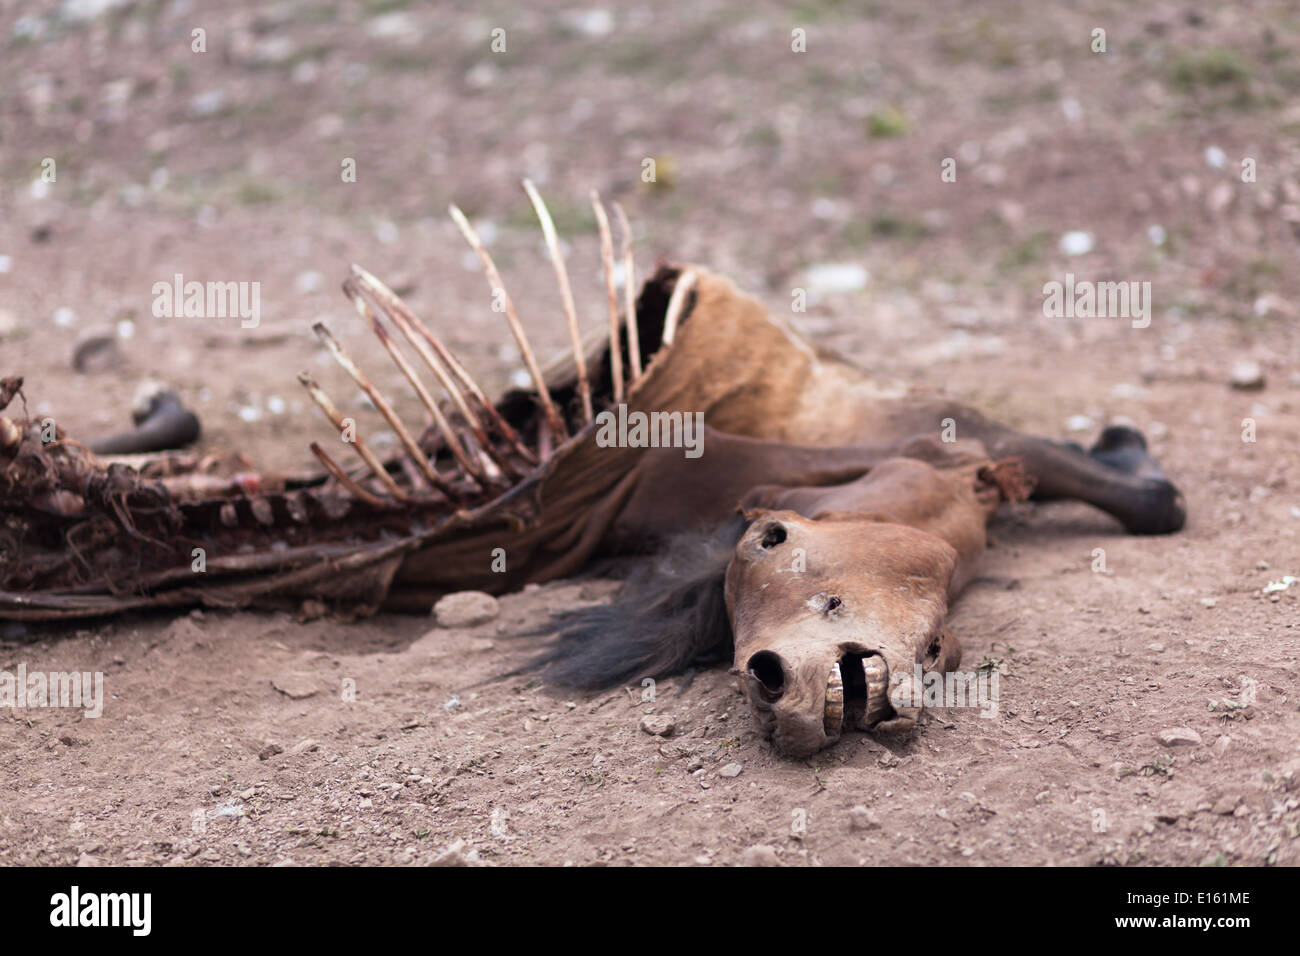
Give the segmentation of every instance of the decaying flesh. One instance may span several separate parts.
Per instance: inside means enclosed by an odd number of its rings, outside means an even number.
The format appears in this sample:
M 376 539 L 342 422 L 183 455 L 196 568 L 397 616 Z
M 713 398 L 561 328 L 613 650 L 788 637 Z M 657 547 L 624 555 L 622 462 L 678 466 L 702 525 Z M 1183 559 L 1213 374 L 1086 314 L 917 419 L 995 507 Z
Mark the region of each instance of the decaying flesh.
M 735 527 L 710 586 L 722 595 L 734 669 L 761 726 L 790 754 L 805 754 L 834 741 L 846 729 L 903 729 L 915 723 L 916 713 L 891 707 L 887 696 L 917 663 L 939 671 L 957 666 L 961 647 L 943 625 L 948 602 L 964 584 L 984 547 L 984 529 L 1000 502 L 1034 496 L 1085 500 L 1116 516 L 1130 532 L 1160 533 L 1181 528 L 1185 504 L 1131 429 L 1111 429 L 1092 450 L 1016 433 L 953 401 L 876 384 L 852 363 L 813 347 L 726 280 L 700 267 L 663 266 L 633 295 L 634 264 L 627 219 L 615 206 L 627 290 L 619 303 L 610 217 L 593 193 L 605 278 L 608 331 L 584 345 L 558 237 L 539 193 L 526 183 L 561 291 L 557 302 L 518 307 L 470 221 L 453 206 L 452 218 L 481 261 L 534 385 L 491 400 L 433 330 L 372 274 L 354 266 L 343 290 L 418 398 L 428 420 L 413 427 L 322 324 L 314 332 L 343 372 L 326 384 L 303 372 L 299 379 L 330 428 L 309 446 L 319 466 L 290 474 L 261 473 L 239 455 L 103 456 L 11 406 L 24 393 L 18 377 L 0 379 L 0 618 L 45 619 L 93 616 L 155 606 L 271 607 L 313 602 L 353 614 L 388 609 L 425 611 L 443 593 L 470 588 L 498 593 L 573 574 L 599 555 L 641 551 L 681 533 Z M 598 663 L 549 671 L 578 685 L 656 675 L 690 664 L 691 635 L 658 641 L 649 618 Z M 703 456 L 688 459 L 680 448 L 608 447 L 597 439 L 599 412 L 624 402 L 632 413 L 703 414 Z M 563 317 L 573 349 L 565 364 L 544 372 L 524 328 L 542 310 Z M 337 408 L 342 381 L 367 395 L 379 418 L 349 426 Z M 385 426 L 398 437 L 399 453 L 381 458 L 366 439 Z M 948 419 L 961 441 L 937 440 Z M 790 571 L 793 548 L 802 549 L 803 570 Z

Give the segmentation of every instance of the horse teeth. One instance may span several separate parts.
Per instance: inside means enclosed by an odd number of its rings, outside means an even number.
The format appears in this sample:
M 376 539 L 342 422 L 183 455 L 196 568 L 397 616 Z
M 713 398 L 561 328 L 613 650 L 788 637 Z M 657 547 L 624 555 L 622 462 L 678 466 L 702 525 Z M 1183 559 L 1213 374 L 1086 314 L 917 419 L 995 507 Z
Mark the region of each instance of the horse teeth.
M 862 659 L 862 667 L 866 685 L 866 707 L 859 724 L 859 729 L 869 729 L 889 714 L 890 708 L 888 693 L 889 670 L 884 660 L 880 655 L 870 655 Z
M 839 662 L 831 665 L 825 696 L 824 723 L 824 731 L 828 737 L 837 737 L 842 733 L 845 708 L 844 695 L 844 687 Z

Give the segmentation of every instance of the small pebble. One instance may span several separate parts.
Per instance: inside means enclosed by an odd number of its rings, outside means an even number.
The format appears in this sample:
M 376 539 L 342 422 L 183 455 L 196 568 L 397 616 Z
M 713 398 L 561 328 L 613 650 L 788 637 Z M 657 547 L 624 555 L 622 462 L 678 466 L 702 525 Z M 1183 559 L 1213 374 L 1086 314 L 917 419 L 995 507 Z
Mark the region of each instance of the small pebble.
M 668 715 L 656 715 L 644 715 L 640 722 L 640 729 L 645 733 L 652 736 L 666 737 L 671 736 L 675 729 L 675 719 Z
M 858 805 L 850 809 L 850 826 L 853 831 L 864 831 L 876 829 L 881 829 L 881 824 L 866 806 Z
M 79 337 L 74 346 L 71 364 L 74 370 L 83 374 L 91 374 L 110 370 L 121 366 L 123 359 L 117 343 L 117 336 L 112 328 L 99 328 L 86 333 Z
M 1258 390 L 1263 388 L 1265 384 L 1265 377 L 1262 367 L 1258 362 L 1251 360 L 1242 360 L 1235 363 L 1232 367 L 1229 378 L 1229 384 L 1234 388 L 1240 390 Z
M 1094 237 L 1086 231 L 1070 231 L 1062 235 L 1059 244 L 1060 251 L 1066 256 L 1076 256 L 1086 254 L 1094 248 Z
M 769 845 L 755 845 L 746 849 L 742 855 L 741 865 L 751 867 L 771 867 L 779 865 L 778 859 L 775 849 Z
M 325 287 L 325 277 L 318 271 L 306 271 L 299 274 L 295 280 L 295 290 L 301 294 L 307 294 L 317 292 Z
M 824 263 L 811 266 L 805 271 L 805 282 L 810 293 L 815 296 L 819 295 L 852 292 L 865 288 L 869 280 L 869 274 L 864 267 L 856 263 Z
M 1163 746 L 1169 747 L 1176 746 L 1199 746 L 1202 741 L 1200 735 L 1195 731 L 1186 727 L 1175 727 L 1162 730 L 1155 735 L 1155 739 Z
M 446 595 L 436 602 L 433 611 L 439 625 L 446 628 L 472 627 L 495 619 L 499 613 L 499 605 L 496 598 L 483 592 L 475 591 L 465 591 Z
M 1219 815 L 1232 815 L 1237 808 L 1240 802 L 1240 795 L 1232 794 L 1225 794 L 1217 799 L 1212 808 L 1213 813 Z
M 432 865 L 440 867 L 472 867 L 485 865 L 481 860 L 477 849 L 470 849 L 463 839 L 457 839 L 435 858 Z

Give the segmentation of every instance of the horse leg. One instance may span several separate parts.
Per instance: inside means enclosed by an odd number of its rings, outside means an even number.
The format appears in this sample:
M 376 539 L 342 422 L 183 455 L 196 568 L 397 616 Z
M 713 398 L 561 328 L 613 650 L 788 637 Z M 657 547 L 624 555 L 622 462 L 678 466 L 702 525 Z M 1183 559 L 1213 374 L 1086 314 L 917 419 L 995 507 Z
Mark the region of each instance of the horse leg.
M 1092 449 L 1086 452 L 1076 444 L 1026 435 L 990 421 L 974 410 L 948 406 L 937 414 L 954 419 L 957 434 L 982 441 L 992 458 L 1019 457 L 1036 482 L 1035 499 L 1077 499 L 1093 505 L 1116 517 L 1131 534 L 1171 533 L 1182 529 L 1186 518 L 1186 499 L 1166 477 L 1156 460 L 1148 453 L 1144 437 L 1135 429 L 1119 426 L 1107 428 Z

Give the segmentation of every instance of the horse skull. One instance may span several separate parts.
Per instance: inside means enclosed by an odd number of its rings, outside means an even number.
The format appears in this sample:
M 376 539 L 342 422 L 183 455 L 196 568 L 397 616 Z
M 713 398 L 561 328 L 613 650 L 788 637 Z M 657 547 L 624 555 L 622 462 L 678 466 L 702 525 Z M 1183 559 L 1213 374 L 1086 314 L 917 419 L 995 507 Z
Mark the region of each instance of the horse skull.
M 785 511 L 760 513 L 737 545 L 726 575 L 725 594 L 735 642 L 734 669 L 763 731 L 788 756 L 806 756 L 835 742 L 846 729 L 897 731 L 913 727 L 922 708 L 911 705 L 914 669 L 948 671 L 960 664 L 960 647 L 943 626 L 957 554 L 949 544 L 926 531 L 865 516 L 836 515 L 816 520 Z

